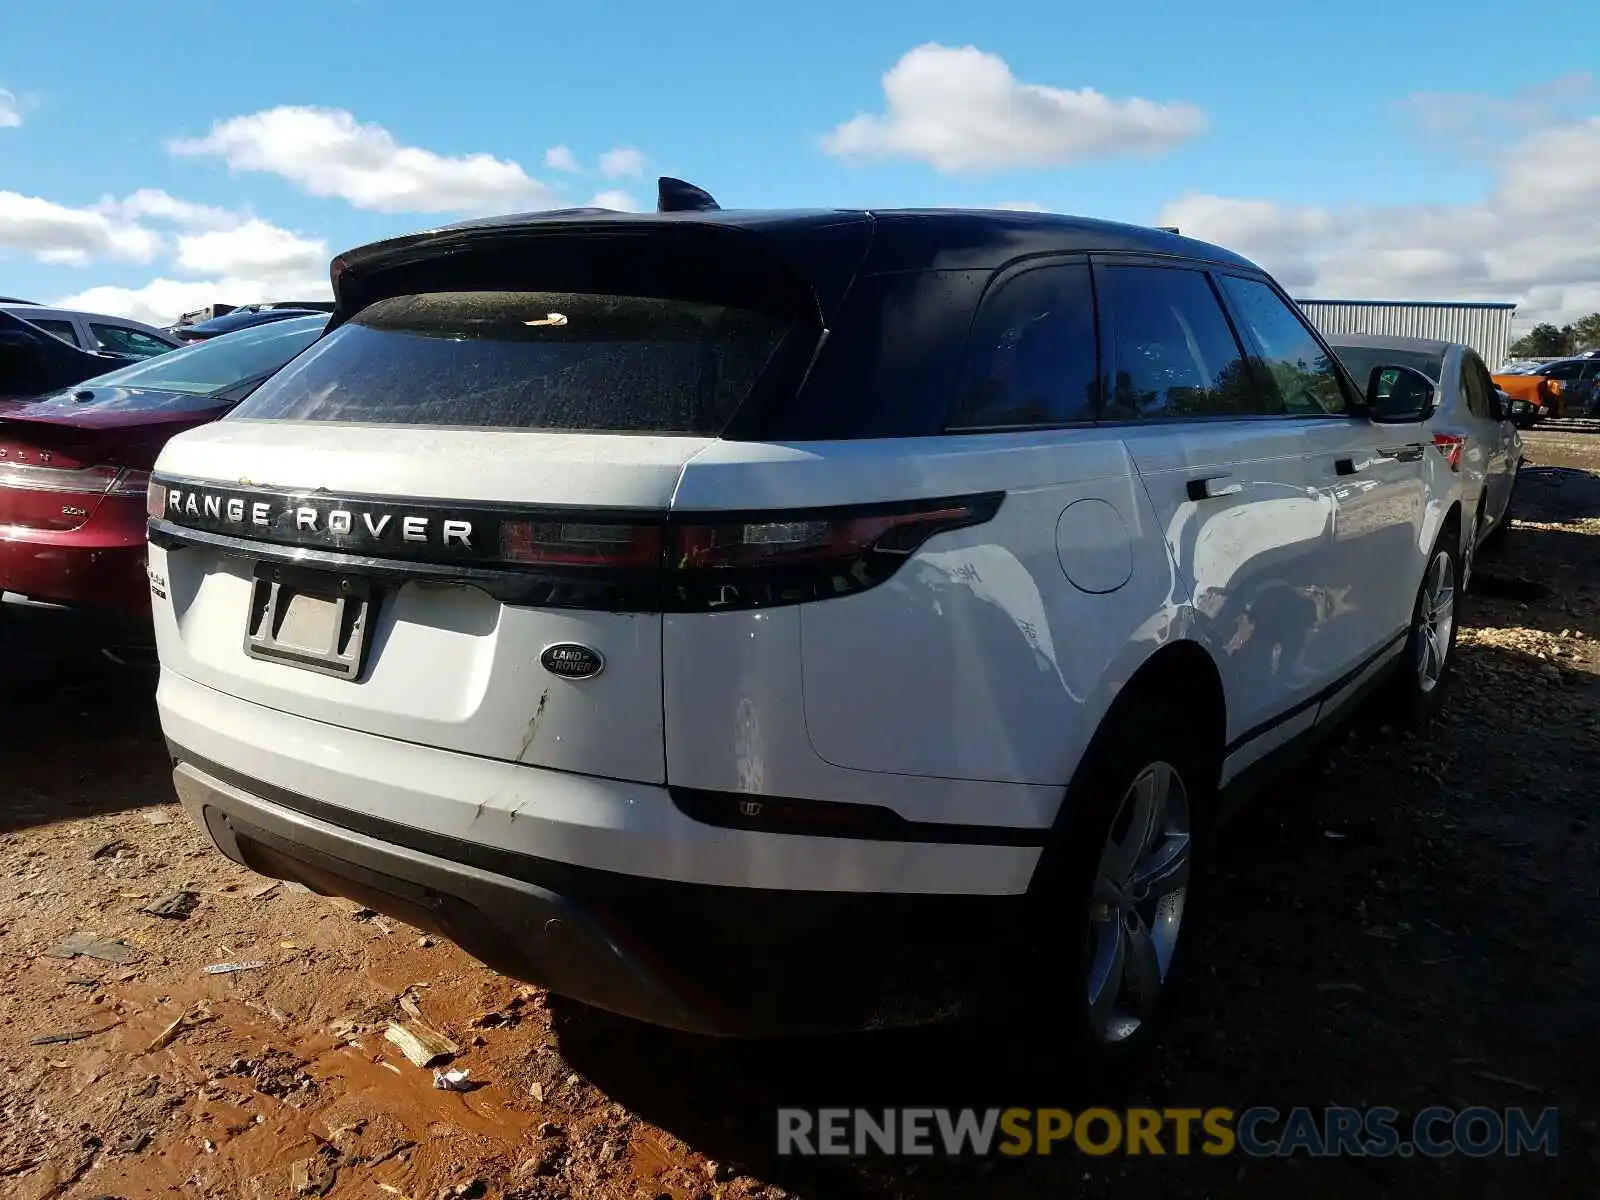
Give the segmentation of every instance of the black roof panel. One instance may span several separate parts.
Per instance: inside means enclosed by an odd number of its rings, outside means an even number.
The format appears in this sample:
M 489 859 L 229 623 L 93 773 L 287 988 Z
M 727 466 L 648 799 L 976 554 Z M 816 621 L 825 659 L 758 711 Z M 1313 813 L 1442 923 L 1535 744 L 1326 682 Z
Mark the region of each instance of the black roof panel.
M 831 227 L 869 223 L 873 228 L 872 250 L 861 270 L 952 269 L 991 269 L 1025 255 L 1070 252 L 1124 252 L 1175 256 L 1253 269 L 1256 265 L 1226 249 L 1154 228 L 1073 216 L 1005 210 L 942 209 L 854 210 L 726 210 L 632 213 L 595 209 L 570 209 L 495 216 L 457 223 L 358 247 L 341 254 L 336 261 L 352 266 L 376 264 L 395 252 L 423 249 L 429 242 L 456 243 L 462 236 L 553 232 L 562 228 L 600 233 L 644 232 L 665 227 L 700 227 L 773 237 L 794 246 L 812 232 Z

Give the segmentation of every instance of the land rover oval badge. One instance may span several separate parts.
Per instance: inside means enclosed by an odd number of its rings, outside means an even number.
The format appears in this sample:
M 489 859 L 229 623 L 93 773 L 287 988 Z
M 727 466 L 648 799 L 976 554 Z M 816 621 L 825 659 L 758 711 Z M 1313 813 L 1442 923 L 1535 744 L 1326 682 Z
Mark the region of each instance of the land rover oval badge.
M 604 659 L 597 650 L 575 643 L 557 643 L 547 647 L 541 652 L 540 660 L 545 669 L 560 677 L 573 680 L 581 680 L 596 677 L 604 668 Z

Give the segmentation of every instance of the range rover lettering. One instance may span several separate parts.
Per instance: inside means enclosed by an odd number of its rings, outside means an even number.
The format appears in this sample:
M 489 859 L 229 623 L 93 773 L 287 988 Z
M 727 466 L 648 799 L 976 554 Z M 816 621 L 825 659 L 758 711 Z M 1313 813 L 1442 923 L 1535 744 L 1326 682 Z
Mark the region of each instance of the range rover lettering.
M 1458 474 L 1426 429 L 1436 382 L 1385 361 L 1355 381 L 1267 273 L 1234 253 L 1162 230 L 1045 214 L 959 211 L 723 211 L 700 189 L 665 179 L 654 214 L 577 210 L 481 220 L 366 245 L 335 258 L 330 331 L 220 422 L 178 436 L 162 452 L 150 493 L 150 560 L 162 671 L 157 698 L 181 799 L 223 854 L 259 872 L 344 896 L 451 938 L 493 967 L 589 1004 L 680 1029 L 728 1035 L 881 1027 L 960 1014 L 1023 1013 L 1077 1049 L 1116 1055 L 1146 1037 L 1189 938 L 1188 882 L 1218 821 L 1379 688 L 1412 720 L 1432 712 L 1450 672 L 1464 538 Z

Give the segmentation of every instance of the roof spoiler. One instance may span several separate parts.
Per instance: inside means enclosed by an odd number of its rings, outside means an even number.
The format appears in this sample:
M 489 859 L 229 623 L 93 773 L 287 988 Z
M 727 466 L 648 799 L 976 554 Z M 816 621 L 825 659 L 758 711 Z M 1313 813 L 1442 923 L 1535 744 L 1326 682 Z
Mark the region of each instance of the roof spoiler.
M 657 211 L 663 213 L 685 211 L 718 211 L 721 207 L 708 192 L 681 179 L 663 176 L 658 178 L 658 194 Z

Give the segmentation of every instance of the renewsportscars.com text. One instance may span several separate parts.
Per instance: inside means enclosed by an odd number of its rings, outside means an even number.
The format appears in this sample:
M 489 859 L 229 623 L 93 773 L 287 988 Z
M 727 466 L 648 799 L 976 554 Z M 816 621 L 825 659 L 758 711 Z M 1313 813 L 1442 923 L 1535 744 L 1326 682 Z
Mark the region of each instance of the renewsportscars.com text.
M 1052 1154 L 1292 1157 L 1410 1157 L 1556 1155 L 1559 1149 L 1558 1110 L 1429 1107 L 1409 1117 L 1390 1107 L 1275 1108 L 1260 1106 L 1238 1110 L 1227 1108 L 1090 1108 L 1075 1112 L 1056 1108 L 963 1109 L 911 1108 L 873 1110 L 841 1108 L 780 1108 L 777 1113 L 777 1153 L 794 1156 L 934 1156 L 963 1157 L 1048 1155 Z

